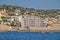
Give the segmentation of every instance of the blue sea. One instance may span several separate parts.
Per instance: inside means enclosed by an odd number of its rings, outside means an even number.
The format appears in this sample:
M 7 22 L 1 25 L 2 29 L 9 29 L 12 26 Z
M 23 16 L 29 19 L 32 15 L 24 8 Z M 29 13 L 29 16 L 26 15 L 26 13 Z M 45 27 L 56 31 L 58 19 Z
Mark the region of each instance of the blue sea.
M 0 32 L 0 40 L 60 40 L 60 32 Z

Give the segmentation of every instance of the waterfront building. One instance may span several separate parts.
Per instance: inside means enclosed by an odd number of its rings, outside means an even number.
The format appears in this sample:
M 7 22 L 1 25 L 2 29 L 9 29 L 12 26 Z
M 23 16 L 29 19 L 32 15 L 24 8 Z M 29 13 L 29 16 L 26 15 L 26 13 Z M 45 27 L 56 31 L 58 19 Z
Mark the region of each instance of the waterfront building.
M 3 18 L 1 18 L 1 24 L 10 24 L 10 16 L 6 16 Z
M 24 21 L 24 26 L 27 27 L 44 27 L 45 25 L 44 19 L 37 16 L 25 16 Z
M 24 26 L 24 16 L 18 16 L 18 21 L 20 21 L 22 29 Z
M 31 16 L 20 16 L 19 19 L 21 23 L 22 27 L 45 27 L 46 25 L 45 20 L 42 18 L 37 16 L 33 16 L 29 15 Z
M 60 24 L 60 19 L 57 19 L 57 23 Z

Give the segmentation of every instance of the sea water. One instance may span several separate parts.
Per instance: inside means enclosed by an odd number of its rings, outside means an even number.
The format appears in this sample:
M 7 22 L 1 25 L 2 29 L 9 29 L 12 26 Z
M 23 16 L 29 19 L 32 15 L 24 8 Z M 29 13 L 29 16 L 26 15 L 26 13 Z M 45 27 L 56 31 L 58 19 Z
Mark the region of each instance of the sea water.
M 0 32 L 0 40 L 60 40 L 60 32 Z

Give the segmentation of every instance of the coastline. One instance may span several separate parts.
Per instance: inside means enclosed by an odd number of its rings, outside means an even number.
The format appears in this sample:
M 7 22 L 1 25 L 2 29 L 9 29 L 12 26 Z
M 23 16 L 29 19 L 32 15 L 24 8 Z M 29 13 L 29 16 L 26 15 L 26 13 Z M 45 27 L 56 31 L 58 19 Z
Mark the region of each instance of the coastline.
M 15 27 L 11 29 L 10 28 L 9 26 L 5 25 L 0 25 L 0 32 L 7 32 L 11 31 L 24 32 L 60 32 L 60 27 L 30 27 L 28 30 L 27 28 Z M 12 29 L 13 29 L 13 30 L 12 31 Z

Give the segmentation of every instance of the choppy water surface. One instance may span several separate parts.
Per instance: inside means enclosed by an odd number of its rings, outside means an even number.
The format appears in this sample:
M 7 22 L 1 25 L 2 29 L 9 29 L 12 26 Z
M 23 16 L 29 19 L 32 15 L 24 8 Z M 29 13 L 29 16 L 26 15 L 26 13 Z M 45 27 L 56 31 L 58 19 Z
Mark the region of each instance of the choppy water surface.
M 60 40 L 60 32 L 52 32 L 54 33 L 46 32 L 45 33 L 39 32 L 0 32 L 0 40 Z

